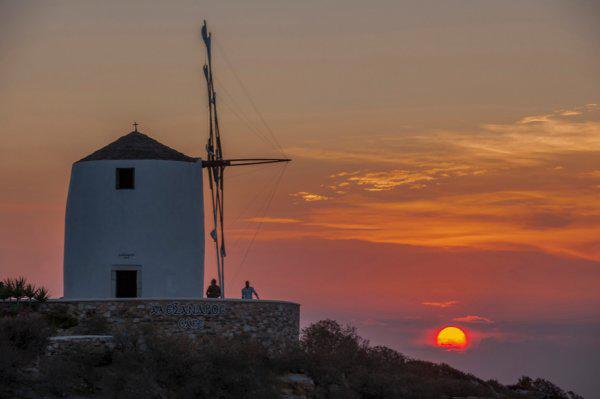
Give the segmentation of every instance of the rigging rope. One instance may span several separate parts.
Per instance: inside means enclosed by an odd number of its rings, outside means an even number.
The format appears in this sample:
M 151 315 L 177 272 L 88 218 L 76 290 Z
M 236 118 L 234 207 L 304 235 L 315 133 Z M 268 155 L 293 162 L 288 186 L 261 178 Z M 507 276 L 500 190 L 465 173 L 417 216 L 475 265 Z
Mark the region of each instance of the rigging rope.
M 279 143 L 273 131 L 268 124 L 262 115 L 251 96 L 248 90 L 243 83 L 239 76 L 235 70 L 226 53 L 218 40 L 214 40 L 220 52 L 228 67 L 231 71 L 246 96 L 250 102 L 254 110 L 270 135 L 274 142 L 278 146 L 280 151 L 287 159 L 287 155 L 283 148 Z
M 280 151 L 277 144 L 272 141 L 266 134 L 262 132 L 256 127 L 252 125 L 249 119 L 238 104 L 235 101 L 224 85 L 217 80 L 217 83 L 220 91 L 222 89 L 226 97 L 220 97 L 220 103 L 225 105 L 226 108 L 241 122 L 247 126 L 249 130 L 253 133 L 259 138 L 266 144 L 272 147 L 277 151 Z M 231 99 L 232 104 L 238 108 L 237 110 L 232 107 L 228 102 L 223 100 L 226 98 Z M 285 155 L 284 152 L 280 154 Z
M 249 209 L 254 204 L 261 194 L 266 193 L 265 200 L 257 209 L 257 210 L 254 214 L 255 219 L 259 214 L 260 210 L 264 208 L 269 196 L 270 188 L 268 191 L 268 187 L 276 182 L 276 179 L 270 179 L 257 191 L 252 200 L 247 203 L 242 212 L 238 214 L 231 226 L 235 225 L 238 221 L 244 217 Z M 238 248 L 237 245 L 242 238 L 243 237 L 239 236 L 234 243 L 234 247 Z M 248 226 L 253 222 L 247 221 L 244 225 Z
M 244 254 L 242 260 L 235 273 L 232 280 L 233 281 L 236 279 L 243 267 L 247 259 L 249 253 L 263 224 L 263 221 L 260 221 Z M 270 194 L 270 196 L 263 210 L 263 212 L 260 218 L 264 218 L 269 208 L 274 197 L 278 187 L 285 172 L 287 168 L 288 164 L 286 163 L 282 169 L 277 179 L 273 189 Z

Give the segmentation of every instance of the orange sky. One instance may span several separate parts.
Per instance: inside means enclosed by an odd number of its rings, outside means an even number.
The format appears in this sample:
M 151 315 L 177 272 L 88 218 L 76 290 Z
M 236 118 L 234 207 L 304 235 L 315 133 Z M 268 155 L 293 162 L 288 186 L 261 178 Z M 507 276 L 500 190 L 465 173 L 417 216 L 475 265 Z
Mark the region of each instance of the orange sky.
M 249 277 L 263 297 L 301 301 L 304 323 L 327 317 L 354 323 L 372 342 L 387 344 L 412 356 L 447 362 L 486 377 L 508 382 L 523 374 L 546 377 L 585 394 L 600 389 L 590 372 L 599 360 L 600 294 L 600 8 L 588 2 L 526 1 L 485 2 L 461 0 L 445 2 L 338 1 L 318 2 L 168 2 L 127 0 L 102 2 L 50 1 L 0 2 L 0 274 L 23 275 L 61 295 L 64 206 L 71 163 L 131 130 L 133 119 L 141 123 L 139 130 L 189 155 L 202 155 L 206 133 L 207 116 L 201 68 L 204 57 L 197 30 L 205 17 L 216 36 L 216 70 L 226 154 L 232 157 L 280 154 L 244 92 L 248 92 L 286 153 L 295 159 L 288 167 L 274 166 L 228 171 L 227 226 L 229 234 L 228 287 L 237 287 Z M 430 345 L 427 336 L 444 325 L 459 325 L 468 331 L 473 343 L 462 354 L 442 352 Z M 276 179 L 283 174 L 268 210 L 264 207 Z M 207 280 L 215 269 L 207 259 Z

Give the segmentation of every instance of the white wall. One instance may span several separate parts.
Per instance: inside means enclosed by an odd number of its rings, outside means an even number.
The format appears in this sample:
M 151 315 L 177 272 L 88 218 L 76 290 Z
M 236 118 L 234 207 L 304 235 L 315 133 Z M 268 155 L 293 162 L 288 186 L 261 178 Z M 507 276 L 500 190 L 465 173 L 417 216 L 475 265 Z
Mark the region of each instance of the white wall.
M 159 160 L 102 160 L 74 163 L 72 170 L 66 212 L 64 269 L 64 298 L 108 298 L 114 295 L 111 277 L 111 270 L 137 266 L 141 268 L 140 297 L 201 298 L 203 294 L 204 268 L 204 214 L 202 188 L 202 163 Z M 135 190 L 116 190 L 115 185 L 116 168 L 135 167 Z

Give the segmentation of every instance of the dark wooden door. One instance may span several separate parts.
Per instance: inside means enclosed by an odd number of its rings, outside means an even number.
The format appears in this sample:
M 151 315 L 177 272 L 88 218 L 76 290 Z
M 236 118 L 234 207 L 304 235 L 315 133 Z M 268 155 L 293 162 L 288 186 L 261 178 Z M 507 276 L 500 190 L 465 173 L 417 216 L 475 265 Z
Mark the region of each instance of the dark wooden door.
M 117 270 L 116 273 L 116 298 L 128 298 L 137 297 L 137 271 L 133 270 Z

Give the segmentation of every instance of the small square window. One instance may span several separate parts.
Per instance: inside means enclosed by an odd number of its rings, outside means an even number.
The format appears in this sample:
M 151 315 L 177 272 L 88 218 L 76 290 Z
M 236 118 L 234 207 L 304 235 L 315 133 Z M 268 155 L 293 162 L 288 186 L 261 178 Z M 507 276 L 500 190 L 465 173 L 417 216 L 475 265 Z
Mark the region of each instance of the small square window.
M 116 168 L 116 189 L 134 189 L 135 172 L 135 168 Z

